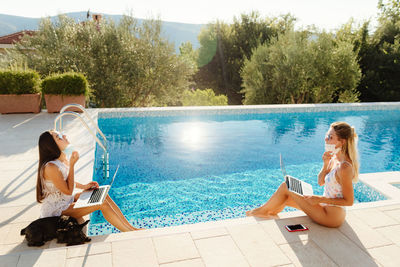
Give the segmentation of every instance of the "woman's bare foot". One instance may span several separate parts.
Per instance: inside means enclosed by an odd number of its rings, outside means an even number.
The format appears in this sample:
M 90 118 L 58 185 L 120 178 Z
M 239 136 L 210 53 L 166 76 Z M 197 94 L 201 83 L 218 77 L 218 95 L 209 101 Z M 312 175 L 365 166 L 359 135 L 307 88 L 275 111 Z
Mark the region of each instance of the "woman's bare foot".
M 252 210 L 246 211 L 246 216 L 256 216 L 261 213 L 263 213 L 261 210 L 260 212 L 261 208 L 262 207 L 257 207 L 259 208 L 256 208 Z
M 246 216 L 252 216 L 252 210 L 248 210 L 250 211 L 246 211 Z
M 252 210 L 246 211 L 246 216 L 255 216 L 255 213 L 256 215 L 259 208 L 257 208 Z
M 278 214 L 272 214 L 268 212 L 266 212 L 259 207 L 259 208 L 254 209 L 249 211 L 246 211 L 246 216 L 252 216 L 265 219 L 276 219 L 280 217 L 276 215 Z

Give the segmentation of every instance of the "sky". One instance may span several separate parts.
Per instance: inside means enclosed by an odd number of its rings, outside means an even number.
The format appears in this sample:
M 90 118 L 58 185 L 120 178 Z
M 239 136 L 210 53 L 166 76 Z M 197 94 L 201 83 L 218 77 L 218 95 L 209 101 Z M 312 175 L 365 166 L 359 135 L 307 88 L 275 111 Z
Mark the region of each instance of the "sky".
M 296 24 L 298 27 L 314 25 L 321 29 L 330 30 L 336 29 L 353 18 L 360 23 L 371 18 L 373 26 L 376 22 L 378 0 L 254 0 L 201 0 L 197 1 L 187 0 L 112 0 L 108 1 L 94 0 L 13 0 L 1 3 L 0 14 L 14 15 L 35 18 L 47 16 L 52 16 L 63 13 L 89 10 L 94 13 L 113 14 L 131 14 L 137 18 L 159 18 L 164 21 L 168 21 L 199 24 L 204 24 L 215 21 L 217 19 L 226 22 L 232 22 L 234 16 L 238 17 L 243 13 L 248 13 L 253 10 L 257 11 L 263 16 L 271 17 L 290 13 L 298 19 Z

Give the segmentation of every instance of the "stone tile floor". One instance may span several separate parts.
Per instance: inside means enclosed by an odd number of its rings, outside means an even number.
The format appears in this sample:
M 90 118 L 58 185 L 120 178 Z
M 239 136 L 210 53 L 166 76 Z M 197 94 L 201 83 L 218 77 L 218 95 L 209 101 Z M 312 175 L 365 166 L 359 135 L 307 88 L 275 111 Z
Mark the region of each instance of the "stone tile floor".
M 252 218 L 246 218 L 124 233 L 92 237 L 90 244 L 68 247 L 52 241 L 39 248 L 29 248 L 19 230 L 38 217 L 40 207 L 35 201 L 35 189 L 38 153 L 37 148 L 37 139 L 41 132 L 52 128 L 56 114 L 41 113 L 36 114 L 0 115 L 0 266 L 169 266 L 345 266 L 400 266 L 400 202 L 398 198 L 378 203 L 361 204 L 349 209 L 345 223 L 340 228 L 331 229 L 320 226 L 314 223 L 300 211 L 280 214 L 280 219 L 272 220 L 260 220 Z M 70 140 L 79 148 L 81 157 L 76 168 L 78 181 L 85 182 L 92 176 L 94 149 L 94 141 L 77 119 L 65 119 L 66 124 L 65 128 Z M 380 181 L 389 175 L 392 181 L 400 182 L 400 173 L 392 172 L 364 175 Z M 285 230 L 285 224 L 304 223 L 310 231 L 290 233 Z M 400 195 L 400 190 L 393 187 L 390 195 Z M 90 110 L 91 114 L 96 117 L 96 110 Z

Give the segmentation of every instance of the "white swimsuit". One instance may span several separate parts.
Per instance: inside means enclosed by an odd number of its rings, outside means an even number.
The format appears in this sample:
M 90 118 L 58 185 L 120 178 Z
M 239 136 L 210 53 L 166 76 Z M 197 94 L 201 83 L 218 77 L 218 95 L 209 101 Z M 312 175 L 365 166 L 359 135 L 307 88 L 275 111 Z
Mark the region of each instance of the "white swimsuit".
M 67 195 L 63 193 L 50 181 L 46 181 L 43 176 L 41 171 L 40 176 L 42 183 L 42 191 L 45 197 L 42 202 L 40 218 L 47 217 L 56 216 L 60 216 L 63 211 L 67 209 L 74 200 L 74 195 Z M 52 163 L 58 167 L 61 172 L 65 181 L 67 179 L 69 171 L 69 167 L 60 161 L 56 159 L 55 161 L 51 161 L 45 164 Z
M 334 168 L 325 176 L 325 184 L 323 196 L 327 197 L 328 198 L 343 198 L 342 190 L 342 186 L 338 183 L 335 176 L 337 169 L 340 166 L 338 166 Z
M 338 165 L 329 172 L 325 177 L 325 184 L 323 196 L 329 198 L 343 198 L 342 186 L 337 182 L 335 174 L 336 174 L 337 170 L 340 165 Z M 339 207 L 344 208 L 343 206 L 331 205 L 332 204 L 320 203 L 325 206 L 327 205 L 330 206 L 335 206 Z M 342 163 L 346 162 L 352 167 L 351 163 L 347 162 L 347 161 L 343 161 Z

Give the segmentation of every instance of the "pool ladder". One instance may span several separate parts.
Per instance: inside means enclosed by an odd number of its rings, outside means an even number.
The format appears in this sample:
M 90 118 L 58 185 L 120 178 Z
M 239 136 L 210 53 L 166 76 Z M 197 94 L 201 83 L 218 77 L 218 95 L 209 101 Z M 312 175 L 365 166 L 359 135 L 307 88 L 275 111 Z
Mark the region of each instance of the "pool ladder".
M 98 145 L 102 148 L 104 152 L 102 157 L 102 161 L 103 177 L 105 179 L 109 178 L 109 155 L 107 149 L 107 142 L 106 138 L 102 132 L 92 118 L 88 113 L 84 107 L 79 104 L 72 103 L 64 106 L 62 108 L 59 115 L 55 118 L 54 123 L 54 129 L 61 132 L 63 128 L 62 118 L 67 115 L 77 117 L 89 132 L 94 138 Z M 79 113 L 71 111 L 67 111 L 65 110 L 71 107 L 78 108 L 95 127 L 95 131 L 92 130 L 87 123 Z M 99 133 L 103 140 L 102 142 L 97 136 L 97 133 Z M 59 128 L 57 128 L 57 122 L 59 122 Z

